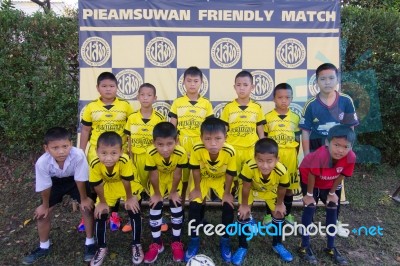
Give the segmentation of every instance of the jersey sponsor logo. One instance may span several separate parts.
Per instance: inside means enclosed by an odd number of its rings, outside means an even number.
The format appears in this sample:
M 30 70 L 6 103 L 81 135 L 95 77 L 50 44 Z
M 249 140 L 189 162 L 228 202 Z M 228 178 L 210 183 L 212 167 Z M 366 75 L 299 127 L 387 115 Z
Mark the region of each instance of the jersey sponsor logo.
M 289 106 L 290 110 L 292 111 L 296 114 L 297 114 L 301 119 L 302 117 L 303 108 L 298 104 L 292 102 Z M 303 122 L 304 124 L 304 119 Z
M 183 121 L 179 120 L 178 121 L 178 126 L 182 128 L 183 129 L 195 130 L 201 127 L 201 122 L 196 120 L 197 119 L 193 118 L 191 119 Z
M 317 84 L 316 79 L 316 74 L 313 74 L 310 78 L 308 82 L 308 89 L 311 95 L 314 96 L 319 93 L 320 90 Z
M 336 169 L 337 173 L 341 173 L 342 172 L 344 168 L 342 167 L 337 167 Z
M 287 143 L 291 143 L 295 141 L 295 137 L 294 136 L 290 136 L 283 134 L 278 134 L 280 135 L 271 136 L 271 138 L 275 140 L 278 143 L 276 144 L 286 145 Z
M 336 179 L 339 175 L 334 175 L 336 176 L 321 176 L 319 177 L 323 180 L 332 180 Z
M 227 103 L 219 103 L 219 104 L 215 106 L 213 110 L 214 114 L 215 117 L 220 118 L 222 113 L 222 111 L 224 107 Z
M 261 100 L 265 100 L 267 98 L 271 95 L 273 91 L 274 83 L 272 77 L 266 72 L 259 70 L 255 70 L 257 71 L 252 71 L 251 74 L 253 75 L 254 85 L 254 89 L 251 93 L 250 97 L 255 100 L 257 101 Z
M 130 100 L 136 99 L 140 85 L 143 84 L 143 79 L 139 73 L 134 70 L 130 69 L 125 69 L 127 70 L 120 71 L 116 76 L 117 82 L 118 80 L 118 85 L 117 96 L 123 99 Z
M 82 45 L 81 48 L 81 55 L 84 62 L 90 66 L 101 66 L 105 64 L 109 59 L 111 54 L 110 50 L 110 46 L 107 41 L 102 38 L 98 37 L 91 37 L 87 39 L 86 39 Z
M 286 67 L 289 68 L 295 68 L 301 65 L 304 61 L 306 57 L 306 50 L 304 46 L 299 40 L 292 38 L 288 38 L 279 43 L 276 50 L 276 55 L 277 59 L 281 65 Z
M 169 39 L 162 37 L 157 37 L 155 38 L 154 38 L 147 44 L 146 49 L 146 56 L 149 61 L 154 65 L 160 67 L 168 66 L 175 58 L 176 56 L 176 49 L 174 45 Z
M 203 73 L 202 80 L 202 84 L 200 87 L 199 95 L 204 96 L 207 92 L 209 88 L 209 83 L 207 78 Z M 186 89 L 184 85 L 183 84 L 184 78 L 184 74 L 182 74 L 179 79 L 178 82 L 178 89 L 182 96 L 186 94 Z
M 341 112 L 338 117 L 341 122 L 344 118 L 344 112 Z
M 117 132 L 123 130 L 125 125 L 112 123 L 108 123 L 106 124 L 96 126 L 95 130 L 98 132 L 113 131 Z
M 240 137 L 244 137 L 255 132 L 255 128 L 250 127 L 243 125 L 239 125 L 241 126 L 235 127 L 230 129 L 230 135 L 233 136 Z
M 107 118 L 111 118 L 113 115 L 109 113 L 105 115 Z
M 171 105 L 165 102 L 157 102 L 153 104 L 153 108 L 155 109 L 165 117 L 168 117 L 168 114 L 170 110 L 171 106 Z
M 321 132 L 318 132 L 324 135 L 328 135 L 328 133 L 329 129 L 336 125 L 339 125 L 339 123 L 332 122 L 328 122 L 326 123 L 318 126 L 317 130 Z
M 131 142 L 133 147 L 138 148 L 145 148 L 149 147 L 152 143 L 152 139 L 147 139 L 149 138 L 140 137 L 142 138 L 131 138 L 132 141 Z
M 217 65 L 223 68 L 228 68 L 234 66 L 240 60 L 241 56 L 241 49 L 238 43 L 234 40 L 230 38 L 221 38 L 214 43 L 211 49 L 211 56 L 216 65 Z

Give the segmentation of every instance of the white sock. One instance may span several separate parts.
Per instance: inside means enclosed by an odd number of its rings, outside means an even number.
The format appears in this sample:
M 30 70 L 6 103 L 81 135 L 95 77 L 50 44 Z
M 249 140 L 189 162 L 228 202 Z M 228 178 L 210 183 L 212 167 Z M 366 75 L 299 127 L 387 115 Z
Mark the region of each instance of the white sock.
M 45 241 L 47 242 L 40 242 L 40 248 L 45 249 L 49 249 L 50 245 L 50 240 Z
M 86 238 L 85 243 L 85 245 L 91 245 L 95 243 L 94 237 L 90 238 Z

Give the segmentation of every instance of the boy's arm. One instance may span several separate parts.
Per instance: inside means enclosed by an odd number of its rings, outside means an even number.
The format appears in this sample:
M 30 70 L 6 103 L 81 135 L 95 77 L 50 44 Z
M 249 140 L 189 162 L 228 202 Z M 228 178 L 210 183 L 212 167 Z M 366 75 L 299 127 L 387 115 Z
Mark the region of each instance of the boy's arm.
M 284 204 L 284 199 L 286 192 L 287 187 L 279 185 L 278 187 L 277 196 L 277 200 L 275 208 L 275 215 L 278 214 L 278 217 L 276 218 L 282 218 L 285 216 L 286 212 L 286 208 Z
M 99 200 L 98 204 L 95 206 L 94 217 L 96 219 L 100 219 L 102 214 L 104 213 L 108 213 L 109 212 L 109 208 L 106 201 L 104 194 L 104 183 L 101 181 L 94 185 L 94 189 L 96 193 Z
M 181 203 L 181 199 L 177 191 L 177 188 L 181 180 L 182 176 L 182 168 L 176 167 L 175 171 L 174 169 L 172 184 L 170 194 L 170 198 L 177 207 L 177 203 Z M 184 196 L 183 194 L 182 196 Z
M 41 193 L 42 203 L 39 207 L 37 207 L 34 213 L 34 217 L 32 218 L 36 219 L 47 218 L 47 217 L 49 213 L 49 200 L 51 191 L 51 187 L 39 192 Z
M 309 173 L 308 178 L 307 189 L 307 193 L 304 197 L 303 195 L 303 201 L 306 206 L 307 206 L 310 204 L 315 204 L 315 201 L 313 195 L 313 191 L 315 183 L 315 177 L 313 174 Z
M 132 194 L 131 185 L 131 181 L 133 181 L 133 178 L 132 180 L 128 180 L 123 178 L 121 178 L 126 194 L 126 197 L 125 208 L 134 212 L 134 213 L 138 213 L 140 210 L 140 209 L 136 196 L 133 196 Z
M 233 202 L 233 196 L 231 193 L 231 191 L 233 179 L 232 175 L 226 173 L 225 177 L 225 181 L 224 194 L 222 200 L 222 206 L 225 202 L 228 203 L 232 208 L 234 207 Z
M 333 202 L 337 205 L 339 200 L 340 200 L 338 196 L 336 195 L 335 191 L 339 184 L 343 181 L 344 177 L 344 175 L 339 175 L 339 177 L 335 179 L 331 189 L 330 190 L 327 199 L 327 205 L 329 202 Z
M 129 135 L 127 136 L 128 148 L 128 153 L 129 157 L 133 160 L 133 156 L 131 146 L 132 148 L 131 140 L 131 136 Z
M 149 173 L 149 177 L 151 185 L 154 191 L 154 194 L 151 196 L 150 201 L 150 206 L 153 207 L 159 202 L 163 200 L 162 199 L 161 193 L 159 189 L 159 174 L 157 169 L 155 170 L 151 170 Z
M 303 128 L 302 133 L 302 144 L 303 152 L 304 156 L 305 156 L 310 153 L 310 140 L 309 142 L 310 132 L 308 130 L 304 130 Z
M 80 206 L 82 211 L 88 210 L 92 210 L 93 208 L 93 202 L 91 198 L 87 196 L 86 186 L 86 182 L 80 181 L 75 181 L 80 195 L 80 202 L 81 200 Z
M 248 199 L 250 191 L 251 186 L 251 182 L 246 182 L 248 181 L 243 180 L 242 187 L 242 201 L 240 207 L 239 205 L 238 214 L 240 219 L 243 220 L 248 219 L 250 215 L 250 208 L 248 204 Z
M 177 118 L 173 117 L 170 117 L 170 123 L 172 123 L 176 128 L 177 124 Z
M 264 129 L 264 125 L 258 125 L 257 128 L 257 132 L 259 139 L 261 139 L 265 137 Z
M 200 169 L 192 169 L 192 173 L 194 184 L 194 189 L 190 192 L 189 196 L 190 200 L 194 200 L 195 198 L 199 198 L 200 200 L 204 199 L 202 197 L 200 186 L 201 178 Z
M 87 126 L 82 124 L 80 139 L 80 148 L 84 151 L 86 150 L 87 144 L 89 140 L 89 136 L 91 131 L 91 126 Z

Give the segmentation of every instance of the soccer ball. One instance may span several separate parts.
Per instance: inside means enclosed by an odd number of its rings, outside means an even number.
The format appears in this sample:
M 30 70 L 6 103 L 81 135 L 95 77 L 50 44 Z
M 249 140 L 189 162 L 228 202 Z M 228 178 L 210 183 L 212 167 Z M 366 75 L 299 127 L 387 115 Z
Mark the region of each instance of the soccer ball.
M 209 257 L 203 254 L 198 254 L 193 257 L 187 262 L 186 266 L 215 266 L 215 265 L 212 259 Z

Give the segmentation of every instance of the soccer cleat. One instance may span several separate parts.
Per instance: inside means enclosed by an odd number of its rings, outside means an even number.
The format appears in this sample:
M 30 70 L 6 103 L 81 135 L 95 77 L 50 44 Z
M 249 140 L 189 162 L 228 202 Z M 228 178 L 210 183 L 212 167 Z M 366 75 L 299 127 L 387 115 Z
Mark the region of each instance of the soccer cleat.
M 290 225 L 294 226 L 295 220 L 293 215 L 291 214 L 287 214 L 289 215 L 285 216 L 285 223 Z
M 337 221 L 336 227 L 337 229 L 337 236 L 344 238 L 347 238 L 349 236 L 350 230 L 344 228 L 341 221 Z
M 266 214 L 268 215 L 265 215 L 263 219 L 263 223 L 261 223 L 265 226 L 272 223 L 272 216 L 270 214 Z
M 272 247 L 273 251 L 279 255 L 282 261 L 287 262 L 291 262 L 293 260 L 293 256 L 292 255 L 283 245 L 284 244 L 278 243 L 277 245 Z
M 108 252 L 108 248 L 106 247 L 102 248 L 99 248 L 96 252 L 94 256 L 90 262 L 90 266 L 98 266 L 102 265 L 103 262 Z
M 42 258 L 48 255 L 50 251 L 50 249 L 43 249 L 39 247 L 40 248 L 38 248 L 34 250 L 28 255 L 24 257 L 22 263 L 26 265 L 32 264 L 34 263 L 41 258 Z
M 158 256 L 158 254 L 162 253 L 164 251 L 164 247 L 162 242 L 161 245 L 157 243 L 152 243 L 149 247 L 149 249 L 144 256 L 144 262 L 147 263 L 151 263 L 155 262 Z
M 121 220 L 122 220 L 119 216 L 117 212 L 112 212 L 109 221 L 110 219 L 110 229 L 111 231 L 115 231 L 119 230 L 121 224 Z
M 94 256 L 96 252 L 96 245 L 94 244 L 90 244 L 92 245 L 85 245 L 84 254 L 84 261 L 86 262 L 90 262 Z
M 199 248 L 200 244 L 200 240 L 199 237 L 192 237 L 189 242 L 188 247 L 185 253 L 185 257 L 184 258 L 185 262 L 187 262 L 198 253 Z
M 299 253 L 301 258 L 306 261 L 310 264 L 314 264 L 315 265 L 317 264 L 317 260 L 315 256 L 313 251 L 312 251 L 311 247 L 300 247 L 299 249 Z
M 80 232 L 84 232 L 85 231 L 85 227 L 83 218 L 81 218 L 81 220 L 78 226 L 77 227 L 77 231 Z
M 334 262 L 339 265 L 347 265 L 349 264 L 347 260 L 343 257 L 337 249 L 338 248 L 334 247 L 330 249 L 329 248 L 325 248 L 324 251 L 326 253 L 333 258 Z
M 229 263 L 231 262 L 231 255 L 230 242 L 229 238 L 220 237 L 220 245 L 221 257 L 224 262 Z
M 122 232 L 127 233 L 125 232 L 130 232 L 132 231 L 132 227 L 130 221 L 130 220 L 123 226 L 122 231 Z
M 171 245 L 173 257 L 173 261 L 176 262 L 182 262 L 184 259 L 184 251 L 182 242 L 178 241 L 174 241 L 176 242 L 172 242 Z
M 143 250 L 141 244 L 134 244 L 136 245 L 132 245 L 132 263 L 136 265 L 140 264 L 142 263 L 144 259 L 144 255 Z
M 233 255 L 231 259 L 231 263 L 236 266 L 240 266 L 243 263 L 246 256 L 248 250 L 245 248 L 239 247 L 239 248 Z

